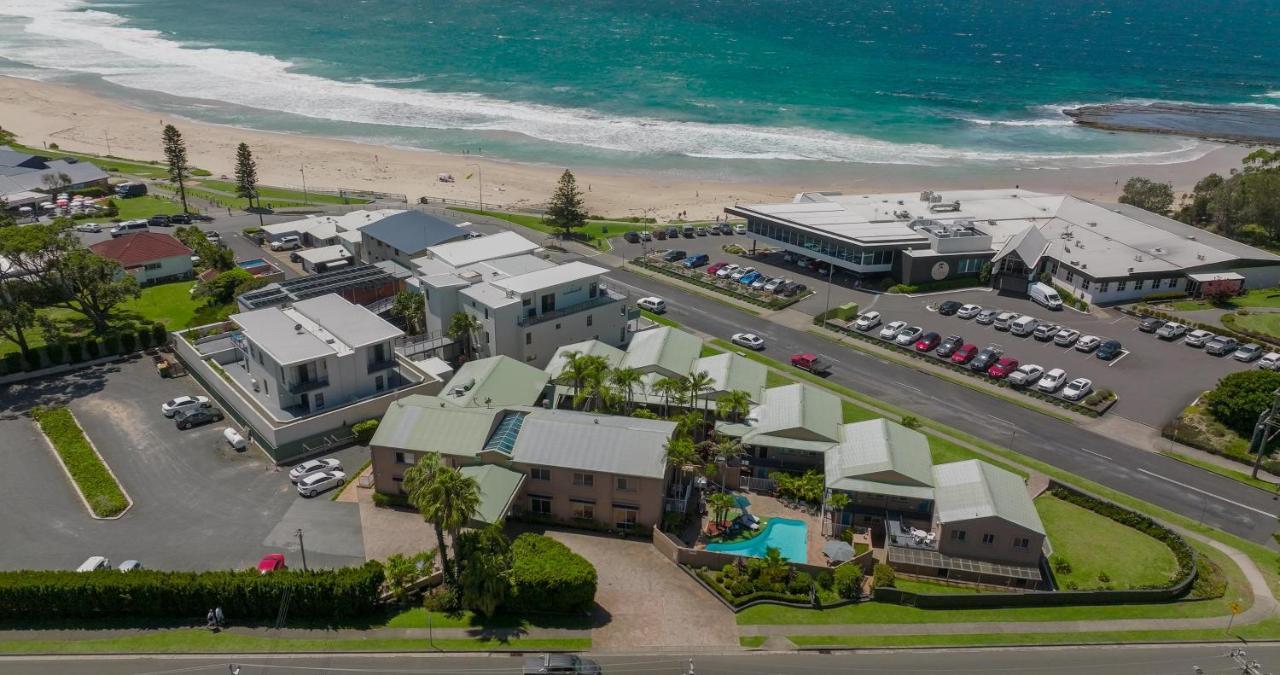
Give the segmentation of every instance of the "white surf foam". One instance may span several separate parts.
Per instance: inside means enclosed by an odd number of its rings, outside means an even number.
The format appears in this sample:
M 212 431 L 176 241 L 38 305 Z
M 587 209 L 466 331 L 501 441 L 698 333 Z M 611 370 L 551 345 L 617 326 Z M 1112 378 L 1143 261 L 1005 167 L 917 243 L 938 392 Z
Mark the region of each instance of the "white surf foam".
M 342 82 L 292 71 L 293 64 L 272 56 L 175 42 L 158 32 L 129 26 L 124 18 L 89 6 L 81 0 L 0 0 L 0 41 L 1 57 L 41 68 L 95 74 L 112 83 L 131 88 L 341 122 L 415 128 L 510 132 L 549 142 L 627 152 L 727 159 L 771 159 L 919 165 L 938 165 L 959 162 L 1022 164 L 1061 163 L 1074 166 L 1187 162 L 1203 156 L 1212 147 L 1193 140 L 1161 142 L 1160 150 L 1097 154 L 1000 152 L 951 148 L 928 144 L 903 144 L 809 128 L 714 124 L 608 115 L 592 111 L 506 101 L 477 94 L 428 92 L 414 89 L 381 87 L 371 82 Z

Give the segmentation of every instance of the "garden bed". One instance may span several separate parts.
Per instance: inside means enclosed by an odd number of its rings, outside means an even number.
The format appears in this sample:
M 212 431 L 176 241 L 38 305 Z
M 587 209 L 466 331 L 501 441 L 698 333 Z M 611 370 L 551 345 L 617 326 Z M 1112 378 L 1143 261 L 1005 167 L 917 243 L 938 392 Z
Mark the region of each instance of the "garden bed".
M 720 279 L 712 280 L 705 272 L 705 268 L 685 268 L 681 263 L 670 263 L 638 257 L 630 261 L 635 265 L 733 298 L 757 306 L 773 310 L 779 310 L 791 306 L 812 295 L 814 291 L 808 290 L 789 297 L 762 291 L 754 291 L 732 280 Z
M 116 479 L 92 445 L 69 409 L 62 407 L 50 408 L 37 408 L 32 411 L 32 416 L 49 441 L 75 486 L 95 516 L 102 518 L 110 518 L 118 516 L 130 507 L 131 503 Z

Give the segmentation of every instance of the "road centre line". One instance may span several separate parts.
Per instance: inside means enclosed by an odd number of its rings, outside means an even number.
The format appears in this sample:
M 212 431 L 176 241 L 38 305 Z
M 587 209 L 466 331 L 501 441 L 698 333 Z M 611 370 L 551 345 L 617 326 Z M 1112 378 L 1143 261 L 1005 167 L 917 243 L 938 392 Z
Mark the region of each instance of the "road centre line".
M 1138 471 L 1145 474 L 1202 494 L 1219 500 L 1257 513 L 1273 519 L 1278 518 L 1277 514 L 1273 514 L 1218 495 L 1182 482 L 1157 474 L 1139 467 Z

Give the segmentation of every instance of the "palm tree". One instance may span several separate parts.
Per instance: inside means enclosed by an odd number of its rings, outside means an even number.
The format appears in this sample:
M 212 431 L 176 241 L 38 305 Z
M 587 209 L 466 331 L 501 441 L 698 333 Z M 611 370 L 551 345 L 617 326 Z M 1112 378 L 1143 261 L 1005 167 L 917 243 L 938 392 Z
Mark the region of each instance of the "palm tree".
M 436 473 L 442 466 L 439 455 L 435 453 L 426 453 L 418 456 L 415 464 L 404 472 L 402 483 L 402 489 L 406 492 L 409 503 L 418 510 L 425 520 L 430 521 L 427 515 L 427 494 Z M 441 561 L 442 568 L 447 576 L 449 568 L 449 560 L 446 549 L 443 530 L 434 527 L 437 541 L 437 551 Z
M 406 472 L 404 484 L 409 493 L 410 501 L 435 528 L 443 572 L 446 579 L 453 587 L 457 588 L 457 576 L 445 550 L 444 533 L 447 532 L 455 548 L 455 559 L 459 531 L 470 522 L 479 508 L 480 500 L 480 488 L 474 478 L 462 475 L 457 469 L 440 464 L 438 456 L 430 454 L 435 459 L 417 464 Z
M 634 388 L 636 384 L 642 384 L 641 373 L 633 368 L 626 367 L 613 370 L 610 374 L 610 383 L 616 388 L 622 392 L 626 407 L 626 411 L 629 413 L 633 407 L 634 400 L 633 397 Z
M 688 375 L 686 381 L 690 405 L 696 407 L 699 403 L 698 399 L 704 393 L 710 390 L 714 380 L 707 371 L 691 371 Z M 705 398 L 702 402 L 702 406 L 705 416 L 706 404 Z
M 454 340 L 464 340 L 463 349 L 468 361 L 472 357 L 476 348 L 475 341 L 475 334 L 481 327 L 480 322 L 473 316 L 465 312 L 459 311 L 452 315 L 446 334 Z
M 739 422 L 749 412 L 751 403 L 750 396 L 747 392 L 740 390 L 729 390 L 717 402 L 717 410 L 719 414 L 733 422 Z
M 698 412 L 690 410 L 676 416 L 675 420 L 677 423 L 675 434 L 692 439 L 695 443 L 701 441 L 701 436 L 705 421 Z
M 656 382 L 653 386 L 653 390 L 657 393 L 661 394 L 663 398 L 663 417 L 669 416 L 669 405 L 672 399 L 684 391 L 684 385 L 682 380 L 678 378 L 664 377 Z
M 729 511 L 736 506 L 736 501 L 733 495 L 722 492 L 717 492 L 710 495 L 706 498 L 707 504 L 711 508 L 715 522 L 721 525 L 726 519 Z
M 583 409 L 599 411 L 608 395 L 607 388 L 607 383 L 609 375 L 609 364 L 605 358 L 597 355 L 584 355 L 575 353 L 572 357 L 569 366 L 575 385 L 574 405 Z
M 666 445 L 666 460 L 680 471 L 682 475 L 687 473 L 697 460 L 697 454 L 692 440 L 684 436 L 673 436 Z

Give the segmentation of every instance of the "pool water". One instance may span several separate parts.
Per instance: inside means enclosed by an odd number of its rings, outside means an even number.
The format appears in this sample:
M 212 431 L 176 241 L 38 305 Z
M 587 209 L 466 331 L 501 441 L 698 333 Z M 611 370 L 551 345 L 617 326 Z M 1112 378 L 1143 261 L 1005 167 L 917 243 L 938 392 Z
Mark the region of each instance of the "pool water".
M 783 558 L 798 563 L 807 563 L 807 524 L 801 520 L 781 518 L 775 518 L 768 521 L 761 533 L 749 540 L 726 544 L 711 543 L 706 546 L 707 550 L 744 556 L 757 557 L 765 557 L 767 547 L 778 548 Z

